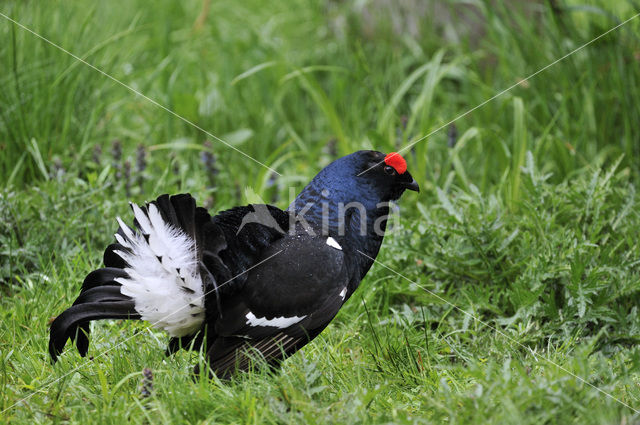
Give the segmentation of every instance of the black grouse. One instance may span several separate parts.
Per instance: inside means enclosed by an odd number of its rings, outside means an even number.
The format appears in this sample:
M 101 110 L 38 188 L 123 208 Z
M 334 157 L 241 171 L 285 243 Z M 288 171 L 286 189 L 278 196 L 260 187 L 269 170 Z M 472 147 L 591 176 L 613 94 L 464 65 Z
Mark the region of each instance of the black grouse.
M 188 194 L 164 195 L 143 206 L 133 205 L 134 229 L 117 219 L 120 227 L 115 235 L 116 241 L 104 252 L 104 267 L 89 273 L 74 304 L 51 323 L 49 353 L 55 362 L 69 338 L 74 341 L 81 355 L 88 354 L 90 321 L 101 319 L 143 319 L 171 335 L 167 352 L 172 353 L 181 348 L 204 349 L 210 370 L 220 378 L 228 378 L 237 371 L 247 370 L 257 357 L 274 366 L 317 336 L 330 322 L 353 293 L 373 263 L 383 240 L 389 208 L 388 202 L 398 199 L 406 189 L 418 191 L 419 187 L 406 168 L 406 161 L 397 153 L 384 154 L 376 151 L 359 151 L 334 161 L 320 172 L 304 189 L 286 211 L 267 205 L 238 206 L 212 217 Z

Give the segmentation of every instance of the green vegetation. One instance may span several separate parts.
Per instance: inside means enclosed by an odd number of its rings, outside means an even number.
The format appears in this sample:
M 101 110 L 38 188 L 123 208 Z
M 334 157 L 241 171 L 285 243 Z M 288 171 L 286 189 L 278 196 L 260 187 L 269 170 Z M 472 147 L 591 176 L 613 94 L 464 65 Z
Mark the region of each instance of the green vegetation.
M 0 288 L 0 421 L 14 423 L 515 423 L 636 423 L 640 415 L 620 402 L 640 411 L 640 248 L 640 200 L 634 188 L 640 181 L 640 16 L 455 122 L 448 122 L 639 12 L 640 6 L 631 1 L 477 2 L 403 3 L 390 9 L 393 2 L 215 1 L 203 16 L 203 1 L 75 1 L 1 2 L 0 11 L 282 174 L 278 176 L 0 16 Z M 127 200 L 142 202 L 163 193 L 189 191 L 213 211 L 243 203 L 255 193 L 283 208 L 289 203 L 289 187 L 300 187 L 335 156 L 366 147 L 391 152 L 445 126 L 404 153 L 423 192 L 406 194 L 400 204 L 401 218 L 364 283 L 328 329 L 275 373 L 255 370 L 228 383 L 191 379 L 191 366 L 203 358 L 197 352 L 164 358 L 165 337 L 139 323 L 107 322 L 96 325 L 88 360 L 69 349 L 54 367 L 47 361 L 48 321 L 72 302 L 86 273 L 96 268 L 116 226 L 114 216 L 128 216 Z M 140 387 L 144 367 L 153 371 L 152 395 L 142 398 Z

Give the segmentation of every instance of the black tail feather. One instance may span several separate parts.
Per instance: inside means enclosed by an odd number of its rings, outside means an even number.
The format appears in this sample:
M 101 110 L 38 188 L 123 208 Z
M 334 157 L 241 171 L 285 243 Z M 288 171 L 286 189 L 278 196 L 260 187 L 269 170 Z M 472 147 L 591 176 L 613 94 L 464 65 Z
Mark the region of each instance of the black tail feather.
M 136 312 L 134 303 L 130 298 L 125 299 L 118 301 L 109 301 L 78 304 L 73 306 L 66 310 L 54 320 L 51 326 L 50 333 L 49 352 L 53 361 L 57 361 L 57 356 L 62 352 L 67 340 L 73 336 L 78 332 L 77 345 L 81 356 L 85 356 L 88 349 L 88 338 L 79 338 L 81 331 L 77 328 L 81 324 L 88 324 L 91 320 L 108 319 L 140 319 L 140 315 Z
M 119 286 L 121 285 L 114 280 L 117 278 L 125 278 L 129 275 L 121 268 L 111 267 L 107 267 L 95 270 L 88 274 L 82 285 L 82 292 L 92 288 L 107 285 L 112 285 Z
M 130 298 L 123 295 L 120 291 L 120 286 L 111 285 L 109 286 L 103 286 L 95 287 L 85 290 L 83 290 L 73 305 L 101 302 L 113 302 L 130 300 Z
M 49 351 L 54 363 L 69 339 L 73 340 L 82 357 L 86 355 L 89 345 L 90 321 L 101 319 L 122 318 L 139 319 L 140 317 L 136 311 L 134 302 L 130 297 L 123 295 L 120 291 L 120 285 L 115 279 L 128 276 L 124 270 L 114 267 L 105 267 L 94 271 L 88 274 L 83 283 L 81 293 L 70 308 L 57 317 L 51 325 L 50 334 Z
M 179 225 L 180 222 L 177 215 L 175 210 L 170 200 L 170 196 L 168 194 L 164 194 L 157 198 L 155 202 L 159 210 L 162 215 L 165 222 L 174 224 L 175 225 Z
M 72 305 L 75 305 L 92 302 L 116 301 L 123 300 L 123 296 L 120 292 L 120 284 L 114 280 L 119 277 L 128 277 L 124 270 L 114 267 L 107 267 L 95 270 L 87 275 L 82 285 L 81 294 Z M 79 351 L 86 354 L 89 344 L 88 338 L 90 331 L 89 321 L 85 321 L 77 325 L 78 330 L 71 333 L 70 338 L 76 345 Z M 126 296 L 125 300 L 130 299 Z M 110 297 L 105 295 L 111 294 Z
M 125 252 L 129 250 L 118 243 L 113 243 L 107 247 L 104 253 L 103 260 L 105 266 L 120 269 L 124 269 L 127 265 L 126 263 L 115 251 Z
M 178 195 L 170 196 L 170 200 L 174 208 L 178 218 L 180 228 L 190 237 L 195 240 L 195 235 L 196 231 L 194 218 L 196 206 L 195 199 L 189 195 L 185 194 Z
M 195 216 L 196 206 L 195 199 L 188 194 L 181 194 L 171 196 L 167 195 L 163 195 L 157 198 L 154 202 L 166 222 L 180 229 L 191 238 L 196 239 L 196 231 Z

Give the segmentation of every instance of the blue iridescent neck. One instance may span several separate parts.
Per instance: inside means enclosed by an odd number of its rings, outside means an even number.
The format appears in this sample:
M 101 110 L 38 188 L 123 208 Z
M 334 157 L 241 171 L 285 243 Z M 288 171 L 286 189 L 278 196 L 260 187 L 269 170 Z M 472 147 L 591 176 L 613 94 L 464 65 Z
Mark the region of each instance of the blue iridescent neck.
M 357 177 L 358 157 L 352 154 L 335 161 L 320 172 L 300 193 L 289 207 L 289 211 L 295 212 L 299 218 L 305 220 L 314 231 L 334 237 L 353 251 L 361 251 L 364 255 L 355 255 L 364 273 L 372 263 L 366 256 L 375 258 L 382 242 L 389 210 L 377 189 L 367 177 Z

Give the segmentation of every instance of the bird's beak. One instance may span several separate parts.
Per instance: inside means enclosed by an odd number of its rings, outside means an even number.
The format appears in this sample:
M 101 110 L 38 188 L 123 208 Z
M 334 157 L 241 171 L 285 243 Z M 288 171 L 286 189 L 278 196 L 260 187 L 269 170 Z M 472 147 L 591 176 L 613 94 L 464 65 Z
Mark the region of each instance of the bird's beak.
M 420 190 L 418 183 L 414 180 L 416 179 L 413 179 L 409 182 L 403 182 L 402 185 L 405 189 L 408 189 L 414 191 L 419 192 Z

